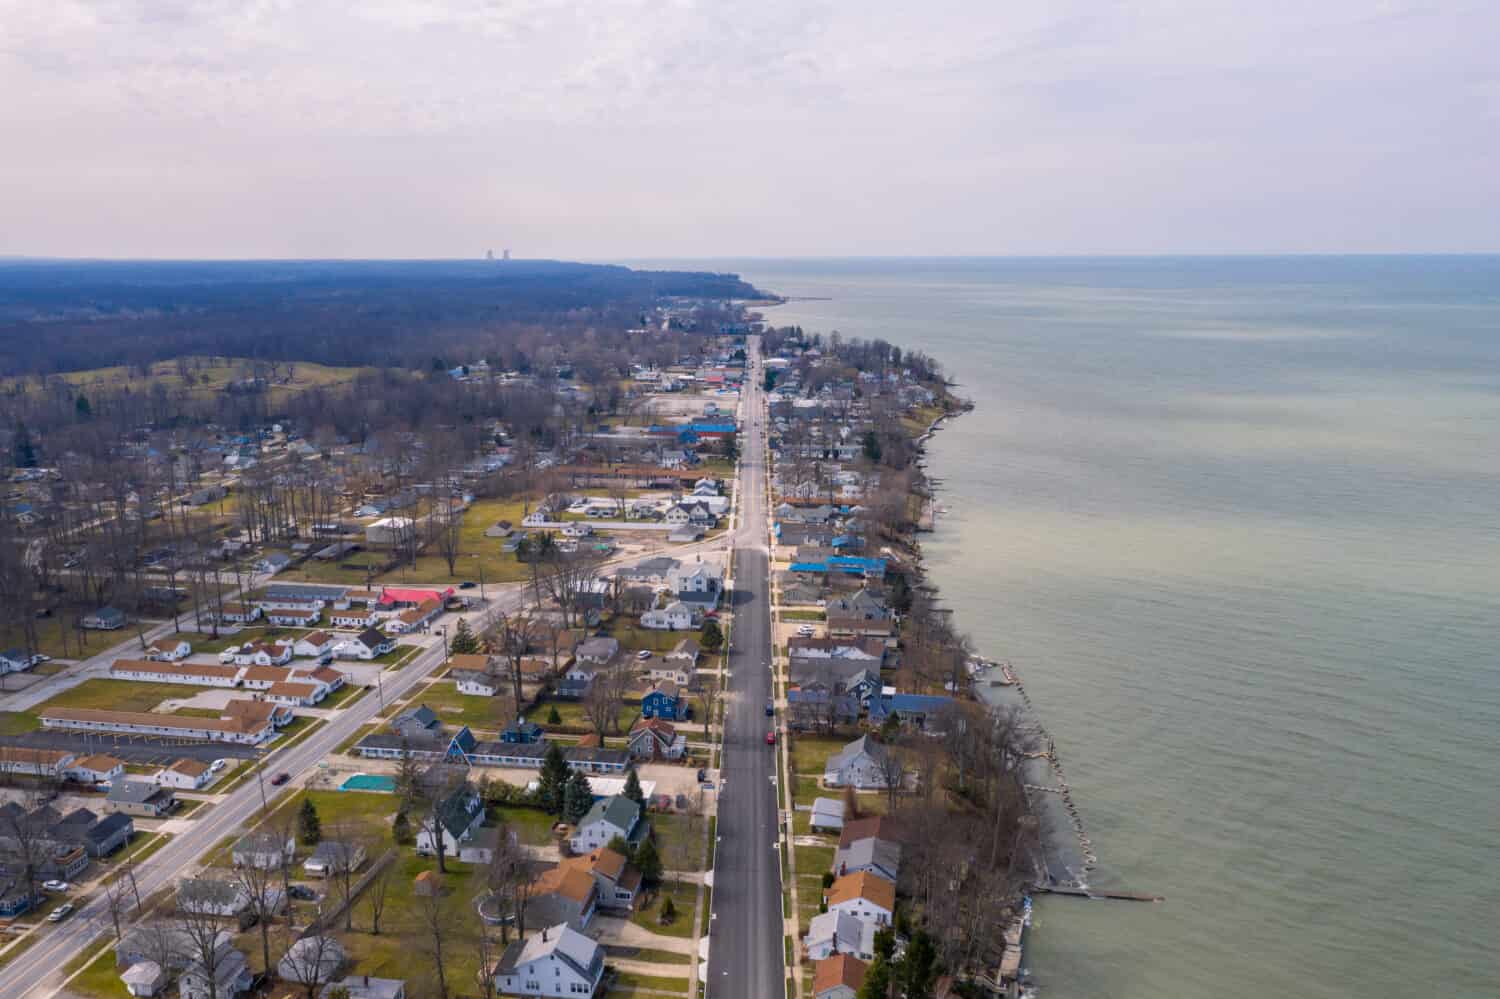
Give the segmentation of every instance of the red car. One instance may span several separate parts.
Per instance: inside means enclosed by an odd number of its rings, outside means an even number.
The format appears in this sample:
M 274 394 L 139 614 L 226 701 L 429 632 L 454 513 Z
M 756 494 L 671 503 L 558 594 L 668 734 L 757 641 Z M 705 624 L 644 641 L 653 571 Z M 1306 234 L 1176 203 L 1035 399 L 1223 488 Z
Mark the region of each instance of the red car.
M 776 741 L 776 737 L 774 731 L 768 731 L 766 734 L 765 741 L 767 745 L 775 745 Z
M 289 773 L 285 772 L 281 772 L 271 779 L 271 783 L 275 786 L 280 786 L 285 784 L 291 779 Z

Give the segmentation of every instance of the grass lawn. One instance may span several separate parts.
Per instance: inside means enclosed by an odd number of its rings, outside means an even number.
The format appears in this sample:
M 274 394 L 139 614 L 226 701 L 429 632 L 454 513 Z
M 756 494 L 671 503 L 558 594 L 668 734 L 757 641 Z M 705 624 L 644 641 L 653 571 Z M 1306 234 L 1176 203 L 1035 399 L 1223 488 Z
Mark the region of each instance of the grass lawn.
M 172 713 L 179 716 L 205 718 L 219 718 L 221 714 L 219 709 L 205 708 L 182 707 L 174 709 Z
M 817 736 L 806 734 L 794 735 L 791 755 L 793 772 L 797 774 L 815 774 L 821 776 L 828 758 L 843 749 L 848 743 L 850 739 L 834 736 Z
M 378 792 L 318 790 L 305 790 L 292 794 L 288 800 L 276 808 L 263 824 L 273 829 L 276 823 L 287 817 L 296 815 L 304 800 L 311 800 L 318 814 L 324 835 L 330 839 L 341 824 L 353 831 L 364 832 L 370 830 L 377 830 L 385 840 L 389 838 L 389 822 L 398 809 L 399 799 L 396 795 Z
M 189 633 L 177 633 L 169 639 L 187 641 L 195 653 L 218 653 L 232 646 L 237 646 L 256 641 L 278 639 L 298 639 L 310 633 L 310 629 L 304 629 L 271 626 L 267 627 L 247 627 L 233 634 L 222 634 L 216 639 L 209 634 Z
M 194 685 L 143 682 L 102 678 L 91 678 L 57 695 L 38 706 L 37 711 L 51 707 L 62 707 L 144 712 L 149 712 L 166 699 L 193 697 L 208 688 Z
M 322 709 L 332 709 L 346 707 L 365 693 L 369 688 L 359 686 L 346 682 L 342 687 L 319 703 L 318 707 Z
M 797 777 L 793 795 L 794 804 L 801 805 L 811 805 L 816 798 L 822 796 L 832 796 L 829 790 L 825 790 L 819 786 L 819 779 L 814 777 Z
M 72 627 L 72 617 L 65 613 L 57 613 L 50 617 L 36 620 L 36 647 L 30 651 L 48 655 L 54 658 L 81 658 L 98 653 L 127 636 L 123 634 L 115 638 L 108 637 L 108 632 L 102 639 L 97 632 L 83 632 L 88 638 L 88 645 L 80 647 L 78 631 Z M 0 628 L 0 648 L 27 647 L 24 632 L 20 627 Z
M 396 864 L 397 870 L 389 887 L 380 936 L 369 934 L 369 912 L 363 902 L 355 904 L 354 933 L 340 933 L 339 937 L 352 962 L 352 973 L 407 979 L 409 989 L 423 984 L 414 972 L 431 964 L 424 951 L 420 912 L 427 901 L 413 895 L 413 880 L 420 872 L 436 869 L 436 859 L 419 857 L 404 849 Z M 443 875 L 444 901 L 460 919 L 473 916 L 471 899 L 480 885 L 470 865 L 448 860 L 448 874 Z M 478 956 L 474 947 L 450 946 L 445 965 L 450 990 L 469 993 L 478 969 Z M 417 994 L 433 994 L 425 990 Z
M 368 662 L 384 665 L 388 670 L 398 668 L 404 665 L 421 650 L 421 646 L 406 644 L 398 644 L 391 651 L 375 657 Z
M 650 818 L 655 835 L 658 851 L 665 868 L 694 871 L 704 869 L 703 846 L 702 838 L 707 819 L 700 817 L 695 827 L 690 828 L 689 816 L 675 814 L 653 813 Z
M 39 730 L 41 726 L 40 720 L 34 712 L 14 712 L 6 711 L 0 713 L 0 735 L 7 736 L 23 734 Z
M 795 863 L 799 876 L 804 874 L 820 876 L 823 872 L 831 869 L 836 850 L 836 845 L 820 846 L 811 846 L 795 845 L 793 849 Z
M 293 721 L 282 729 L 280 737 L 273 745 L 273 751 L 283 750 L 303 740 L 315 729 L 325 723 L 325 719 L 315 718 L 307 716 L 296 716 Z
M 191 815 L 200 809 L 206 802 L 200 799 L 195 799 L 179 798 L 177 808 L 172 812 L 172 817 L 177 818 L 182 818 Z
M 101 955 L 88 963 L 68 985 L 67 992 L 102 999 L 130 999 L 130 995 L 120 978 L 112 948 L 106 948 Z
M 591 732 L 594 728 L 586 715 L 584 706 L 581 702 L 558 701 L 547 701 L 532 708 L 525 717 L 551 731 Z M 617 715 L 620 733 L 628 733 L 639 714 L 638 706 L 621 703 Z M 548 719 L 553 707 L 557 711 L 560 721 L 557 725 L 549 724 Z
M 140 863 L 165 846 L 172 838 L 171 834 L 136 831 L 132 836 L 125 848 L 99 862 L 107 868 L 114 868 L 117 872 L 123 861 L 129 860 L 133 863 Z M 106 880 L 112 880 L 115 875 L 111 873 Z
M 646 962 L 666 964 L 691 964 L 693 959 L 690 955 L 678 952 L 646 948 L 637 950 L 632 953 L 617 955 L 624 959 Z
M 503 822 L 514 831 L 523 843 L 533 846 L 544 846 L 553 842 L 551 828 L 556 819 L 541 809 L 521 806 L 494 806 L 489 809 L 489 821 L 496 823 Z
M 669 925 L 660 925 L 658 918 L 661 904 L 669 894 L 665 892 L 658 892 L 648 905 L 637 908 L 630 918 L 631 922 L 654 933 L 672 937 L 687 938 L 692 936 L 694 896 L 686 895 L 681 900 L 673 899 L 677 914 Z
M 411 699 L 412 705 L 425 704 L 438 714 L 445 724 L 455 728 L 465 725 L 488 731 L 498 731 L 503 725 L 501 714 L 504 704 L 510 703 L 510 699 L 498 696 L 494 697 L 460 694 L 452 681 L 438 680 L 420 689 Z
M 646 649 L 656 652 L 667 652 L 672 650 L 678 642 L 687 637 L 699 639 L 699 631 L 673 631 L 639 628 L 638 618 L 621 615 L 611 619 L 608 626 L 608 633 L 619 641 L 622 647 L 633 650 Z
M 367 735 L 375 732 L 378 728 L 377 724 L 372 723 L 361 727 L 345 741 L 334 750 L 334 755 L 342 755 L 348 753 L 352 748 L 356 744 Z
M 824 611 L 805 610 L 783 610 L 780 615 L 784 620 L 801 621 L 813 621 L 820 622 L 826 619 L 826 615 Z
M 650 993 L 668 992 L 680 995 L 686 995 L 689 984 L 688 978 L 673 978 L 635 974 L 626 972 L 619 972 L 616 977 L 614 986 L 606 996 L 628 996 L 635 995 L 637 989 L 650 990 Z

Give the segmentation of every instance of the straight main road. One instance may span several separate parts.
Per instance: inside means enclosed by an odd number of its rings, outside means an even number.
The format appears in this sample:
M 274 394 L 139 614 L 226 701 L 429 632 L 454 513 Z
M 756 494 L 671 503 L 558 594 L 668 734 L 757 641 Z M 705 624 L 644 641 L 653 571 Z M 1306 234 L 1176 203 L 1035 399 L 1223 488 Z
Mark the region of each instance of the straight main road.
M 766 733 L 775 726 L 763 711 L 772 694 L 767 485 L 765 462 L 765 414 L 758 337 L 751 337 L 747 349 L 750 358 L 742 400 L 738 491 L 740 520 L 734 539 L 734 614 L 728 660 L 730 669 L 720 779 L 707 989 L 712 999 L 763 999 L 784 994 L 785 972 L 775 757 L 776 747 L 765 743 Z

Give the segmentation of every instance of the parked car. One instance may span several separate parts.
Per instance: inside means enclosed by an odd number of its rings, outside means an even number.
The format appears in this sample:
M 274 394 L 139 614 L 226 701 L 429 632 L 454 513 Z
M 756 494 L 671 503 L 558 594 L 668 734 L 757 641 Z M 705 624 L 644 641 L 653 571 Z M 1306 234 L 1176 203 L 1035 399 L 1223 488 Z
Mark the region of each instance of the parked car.
M 473 589 L 476 587 L 476 583 L 472 581 L 464 581 L 459 584 L 459 589 L 466 590 Z
M 290 774 L 286 772 L 281 772 L 271 779 L 271 783 L 275 786 L 280 786 L 289 782 L 291 778 Z
M 797 634 L 801 637 L 813 637 L 815 630 L 811 625 L 802 625 L 797 630 Z
M 233 645 L 226 648 L 219 653 L 219 662 L 223 664 L 229 664 L 233 662 L 235 654 L 239 651 L 239 645 Z
M 773 700 L 768 700 L 765 705 L 765 714 L 768 718 L 774 716 L 775 709 Z
M 217 759 L 212 762 L 209 768 L 210 772 L 216 773 L 221 771 L 226 767 L 227 761 L 223 759 Z
M 52 892 L 66 892 L 72 887 L 68 882 L 60 880 L 49 880 L 44 882 L 42 886 L 45 891 Z
M 637 652 L 637 659 L 643 661 L 649 659 L 652 654 L 650 650 L 644 650 L 644 649 Z
M 696 778 L 699 783 L 703 783 L 706 779 L 706 772 L 705 768 L 698 768 Z
M 768 731 L 766 734 L 765 741 L 767 745 L 775 745 L 776 741 L 775 731 Z
M 305 901 L 316 901 L 319 895 L 311 888 L 301 885 L 293 885 L 289 887 L 287 894 L 293 899 Z
M 58 923 L 67 918 L 74 910 L 74 906 L 70 903 L 64 903 L 49 914 L 47 918 L 49 922 Z

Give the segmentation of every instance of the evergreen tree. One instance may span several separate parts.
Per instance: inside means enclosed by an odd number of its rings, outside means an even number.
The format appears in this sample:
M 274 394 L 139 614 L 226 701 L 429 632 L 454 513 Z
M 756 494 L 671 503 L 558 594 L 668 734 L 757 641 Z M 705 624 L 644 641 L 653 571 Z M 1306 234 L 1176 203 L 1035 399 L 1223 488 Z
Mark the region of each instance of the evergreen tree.
M 565 821 L 576 824 L 588 813 L 593 803 L 592 791 L 587 778 L 580 772 L 574 771 L 568 779 L 564 794 L 563 817 Z
M 624 838 L 619 835 L 614 835 L 605 848 L 627 858 L 631 855 L 630 847 Z
M 18 468 L 30 468 L 38 465 L 34 446 L 28 429 L 22 421 L 17 424 L 13 439 L 13 465 Z
M 392 833 L 393 841 L 399 845 L 410 845 L 414 840 L 410 821 L 407 812 L 403 809 L 397 813 L 392 825 Z
M 553 742 L 549 742 L 538 780 L 538 794 L 541 806 L 550 813 L 556 815 L 562 811 L 565 803 L 566 788 L 572 771 L 566 762 L 560 744 Z
M 673 922 L 676 917 L 675 905 L 670 895 L 664 899 L 659 911 L 659 922 L 663 925 L 667 925 Z
M 710 618 L 705 621 L 700 634 L 700 645 L 706 652 L 715 653 L 722 647 L 724 639 L 722 631 L 716 619 Z
M 878 955 L 869 965 L 863 982 L 857 994 L 857 999 L 887 999 L 892 981 L 891 967 L 887 959 Z
M 456 626 L 450 645 L 451 653 L 455 655 L 462 654 L 474 654 L 480 651 L 479 639 L 473 633 L 465 619 L 460 618 Z
M 634 864 L 641 872 L 643 881 L 648 883 L 655 884 L 661 880 L 663 868 L 654 840 L 648 837 L 637 847 L 633 860 Z
M 304 798 L 303 802 L 298 815 L 298 839 L 304 846 L 315 846 L 321 841 L 321 823 L 315 806 L 310 798 Z
M 867 431 L 864 436 L 862 448 L 864 456 L 872 462 L 879 462 L 883 453 L 881 445 L 876 432 L 872 429 Z
M 550 707 L 547 719 L 547 724 L 555 726 L 560 725 L 562 721 L 560 714 L 555 704 Z
M 76 415 L 80 421 L 86 421 L 92 418 L 92 413 L 91 405 L 86 396 L 80 393 L 75 400 L 75 411 Z
M 933 987 L 940 969 L 935 946 L 929 934 L 924 930 L 918 930 L 912 937 L 901 959 L 893 968 L 895 982 L 906 999 L 930 999 Z
M 623 795 L 638 804 L 644 809 L 645 805 L 645 798 L 635 768 L 631 767 L 627 772 L 627 776 L 624 788 Z

